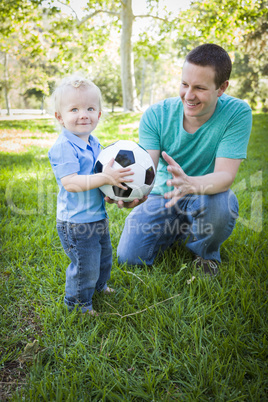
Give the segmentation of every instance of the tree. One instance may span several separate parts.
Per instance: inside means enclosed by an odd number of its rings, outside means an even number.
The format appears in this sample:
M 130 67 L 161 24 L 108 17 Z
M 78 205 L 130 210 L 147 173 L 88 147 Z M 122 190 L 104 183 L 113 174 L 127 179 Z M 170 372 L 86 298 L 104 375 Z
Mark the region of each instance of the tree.
M 93 76 L 93 80 L 95 84 L 99 87 L 102 93 L 103 98 L 107 104 L 111 105 L 113 113 L 115 105 L 122 104 L 122 90 L 120 76 L 120 65 L 114 60 L 110 60 L 106 53 L 98 62 L 98 73 L 96 72 Z
M 9 57 L 8 53 L 2 53 L 3 63 L 3 68 L 4 72 L 3 76 L 3 80 L 1 80 L 1 85 L 0 89 L 4 91 L 4 95 L 7 113 L 9 116 L 10 114 L 10 101 L 9 94 L 10 86 L 10 82 L 8 70 L 8 61 Z
M 247 97 L 253 109 L 256 103 L 256 99 L 261 96 L 260 91 L 260 85 L 263 76 L 267 76 L 268 70 L 267 56 L 268 54 L 268 36 L 267 29 L 268 25 L 267 20 L 268 14 L 267 1 L 261 0 L 213 0 L 196 0 L 191 4 L 191 9 L 184 13 L 183 36 L 183 41 L 180 37 L 177 43 L 181 44 L 184 43 L 184 51 L 187 52 L 197 45 L 206 42 L 212 42 L 221 45 L 235 57 L 232 77 L 239 77 L 240 84 L 237 90 L 237 94 L 242 97 Z
M 148 8 L 148 14 L 138 15 L 133 15 L 132 0 L 116 0 L 112 1 L 106 0 L 98 0 L 93 2 L 88 1 L 85 11 L 85 16 L 80 20 L 74 10 L 73 11 L 78 26 L 83 27 L 90 23 L 95 26 L 102 24 L 104 31 L 108 24 L 119 27 L 121 31 L 121 42 L 120 46 L 121 54 L 121 77 L 123 97 L 123 106 L 125 111 L 137 109 L 138 105 L 136 90 L 134 71 L 134 59 L 132 49 L 133 22 L 138 18 L 153 18 L 163 22 L 166 24 L 166 31 L 170 26 L 170 22 L 168 18 L 171 14 L 166 11 L 162 11 L 165 15 L 160 17 L 158 7 L 159 0 L 154 1 L 150 0 L 146 1 Z M 106 18 L 105 23 L 101 20 L 101 15 L 109 16 L 109 22 Z M 59 1 L 68 6 L 68 2 Z
M 1 86 L 4 92 L 6 107 L 9 115 L 10 112 L 9 92 L 12 88 L 14 82 L 16 79 L 16 87 L 21 86 L 17 84 L 18 75 L 22 75 L 21 83 L 24 88 L 23 92 L 27 91 L 27 83 L 31 85 L 32 90 L 41 91 L 45 96 L 49 93 L 47 76 L 44 71 L 45 60 L 48 51 L 44 37 L 43 20 L 43 10 L 39 5 L 39 1 L 13 0 L 10 2 L 0 2 L 0 36 L 1 40 L 0 49 L 3 77 L 1 81 Z M 16 73 L 10 74 L 11 66 L 14 68 L 14 64 Z M 51 9 L 50 14 L 55 10 Z
M 168 72 L 164 71 L 166 67 L 171 68 L 170 62 L 171 64 L 176 56 L 172 50 L 172 46 L 169 39 L 166 38 L 166 33 L 162 32 L 156 33 L 154 27 L 151 26 L 152 32 L 141 32 L 133 47 L 135 58 L 135 75 L 137 90 L 141 107 L 143 106 L 144 98 L 145 94 L 149 92 L 149 104 L 153 103 L 154 99 L 154 87 L 157 80 L 157 86 L 163 85 L 166 77 L 170 80 Z M 161 61 L 161 55 L 165 55 L 164 56 Z
M 251 106 L 254 108 L 259 98 L 263 106 L 263 111 L 267 111 L 268 105 L 267 100 L 268 78 L 268 10 L 266 1 L 259 1 L 254 20 L 254 28 L 248 34 L 244 36 L 244 40 L 242 46 L 241 53 L 244 53 L 243 58 L 247 60 L 248 58 L 248 68 L 251 70 L 245 78 L 245 83 L 240 85 L 240 92 L 244 93 L 244 92 L 250 85 L 252 89 L 250 92 L 248 89 L 247 93 Z M 266 80 L 262 79 L 266 76 Z

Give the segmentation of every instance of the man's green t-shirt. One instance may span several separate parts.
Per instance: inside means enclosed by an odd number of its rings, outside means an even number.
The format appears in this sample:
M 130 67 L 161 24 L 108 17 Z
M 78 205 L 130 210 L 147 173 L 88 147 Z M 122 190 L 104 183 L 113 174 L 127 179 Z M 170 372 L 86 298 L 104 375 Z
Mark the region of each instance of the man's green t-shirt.
M 252 113 L 250 108 L 247 103 L 239 99 L 223 94 L 218 100 L 215 111 L 209 120 L 205 123 L 192 135 L 183 129 L 183 106 L 180 97 L 170 98 L 153 105 L 143 114 L 140 124 L 139 131 L 139 142 L 142 147 L 149 150 L 160 150 L 160 156 L 155 183 L 152 193 L 159 194 L 164 194 L 172 189 L 165 184 L 167 180 L 173 176 L 167 171 L 167 164 L 161 156 L 163 150 L 176 161 L 188 176 L 200 176 L 214 172 L 215 159 L 219 157 L 235 159 L 242 159 L 246 158 L 247 147 L 252 125 Z

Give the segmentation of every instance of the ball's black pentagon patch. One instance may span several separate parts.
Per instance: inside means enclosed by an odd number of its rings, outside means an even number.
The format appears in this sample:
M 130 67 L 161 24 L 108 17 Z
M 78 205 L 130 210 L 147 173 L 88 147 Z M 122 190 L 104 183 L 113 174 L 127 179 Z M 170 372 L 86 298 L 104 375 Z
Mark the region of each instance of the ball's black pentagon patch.
M 101 173 L 103 171 L 103 167 L 102 163 L 98 160 L 96 163 L 94 170 L 95 170 L 95 173 Z
M 145 184 L 150 185 L 152 184 L 155 176 L 153 167 L 152 166 L 146 170 L 145 179 Z
M 120 150 L 117 155 L 115 159 L 115 161 L 121 165 L 122 167 L 126 167 L 135 163 L 135 158 L 133 152 L 134 151 L 126 150 Z
M 120 197 L 129 197 L 132 191 L 132 189 L 131 188 L 126 185 L 128 184 L 122 183 L 123 186 L 127 187 L 127 190 L 125 190 L 116 186 L 112 186 L 115 196 Z

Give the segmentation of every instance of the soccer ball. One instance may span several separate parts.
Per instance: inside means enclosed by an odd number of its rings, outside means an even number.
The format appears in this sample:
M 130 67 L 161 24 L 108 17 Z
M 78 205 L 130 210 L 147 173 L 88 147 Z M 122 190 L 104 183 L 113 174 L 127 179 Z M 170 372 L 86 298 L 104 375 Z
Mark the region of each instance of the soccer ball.
M 101 151 L 95 163 L 95 172 L 99 173 L 103 171 L 111 159 L 114 158 L 114 163 L 112 167 L 116 169 L 130 166 L 134 173 L 131 177 L 134 181 L 123 185 L 127 187 L 127 191 L 116 186 L 106 185 L 101 186 L 100 189 L 105 195 L 117 201 L 120 200 L 127 202 L 133 201 L 135 199 L 140 199 L 149 194 L 153 187 L 155 176 L 155 169 L 154 164 L 148 152 L 139 145 L 132 141 L 126 140 L 119 140 L 108 146 Z

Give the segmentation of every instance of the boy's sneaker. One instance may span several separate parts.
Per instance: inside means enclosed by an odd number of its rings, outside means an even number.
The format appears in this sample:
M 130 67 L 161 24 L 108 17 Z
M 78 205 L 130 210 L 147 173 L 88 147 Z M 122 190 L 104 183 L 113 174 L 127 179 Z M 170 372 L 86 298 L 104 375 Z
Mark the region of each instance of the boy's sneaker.
M 110 294 L 108 295 L 115 293 L 116 293 L 115 289 L 108 287 L 104 290 L 103 291 L 104 294 Z
M 218 266 L 219 263 L 217 261 L 213 260 L 206 260 L 199 256 L 196 256 L 196 258 L 193 262 L 194 267 L 199 271 L 200 271 L 206 275 L 215 276 L 219 273 Z

